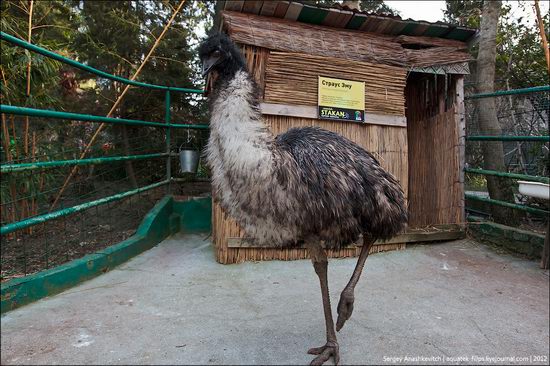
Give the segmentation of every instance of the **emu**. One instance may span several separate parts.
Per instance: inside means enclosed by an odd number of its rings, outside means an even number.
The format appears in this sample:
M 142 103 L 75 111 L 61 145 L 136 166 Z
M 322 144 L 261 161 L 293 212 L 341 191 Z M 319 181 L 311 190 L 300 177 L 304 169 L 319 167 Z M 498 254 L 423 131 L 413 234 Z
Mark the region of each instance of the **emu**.
M 330 303 L 327 275 L 327 249 L 337 249 L 355 242 L 362 233 L 364 242 L 353 274 L 341 294 L 337 309 L 336 331 L 340 330 L 353 313 L 354 291 L 370 249 L 375 240 L 390 238 L 406 228 L 407 216 L 403 192 L 395 178 L 383 169 L 371 154 L 353 142 L 335 133 L 316 127 L 293 128 L 275 137 L 264 124 L 259 107 L 258 86 L 248 72 L 243 56 L 227 35 L 220 33 L 212 35 L 199 46 L 199 54 L 203 67 L 203 76 L 212 73 L 214 77 L 214 89 L 210 98 L 210 135 L 206 150 L 206 157 L 212 173 L 213 196 L 227 214 L 233 218 L 258 245 L 285 247 L 305 245 L 309 253 L 320 282 L 326 329 L 326 345 L 310 349 L 307 353 L 317 355 L 310 364 L 321 365 L 333 356 L 335 364 L 339 363 L 339 351 Z

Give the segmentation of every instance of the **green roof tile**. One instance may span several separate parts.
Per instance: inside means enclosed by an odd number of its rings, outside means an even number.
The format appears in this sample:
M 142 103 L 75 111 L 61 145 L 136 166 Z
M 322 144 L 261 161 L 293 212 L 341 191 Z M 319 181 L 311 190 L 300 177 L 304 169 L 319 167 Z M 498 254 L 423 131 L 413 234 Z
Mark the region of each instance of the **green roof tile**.
M 462 41 L 464 41 L 468 39 L 472 36 L 472 32 L 470 30 L 462 28 L 456 28 L 454 29 L 444 36 L 444 38 L 457 40 Z
M 418 25 L 419 24 L 413 23 L 408 23 L 405 27 L 400 33 L 400 34 L 411 35 L 415 32 L 414 31 Z
M 447 29 L 449 28 L 436 25 L 432 25 L 428 27 L 428 29 L 421 35 L 426 36 L 435 37 L 439 37 L 446 33 L 449 30 Z
M 321 24 L 325 18 L 328 14 L 328 10 L 308 6 L 304 6 L 298 17 L 297 21 L 313 24 Z
M 363 23 L 364 23 L 367 18 L 366 16 L 362 16 L 355 14 L 354 15 L 347 24 L 346 27 L 348 29 L 359 29 Z

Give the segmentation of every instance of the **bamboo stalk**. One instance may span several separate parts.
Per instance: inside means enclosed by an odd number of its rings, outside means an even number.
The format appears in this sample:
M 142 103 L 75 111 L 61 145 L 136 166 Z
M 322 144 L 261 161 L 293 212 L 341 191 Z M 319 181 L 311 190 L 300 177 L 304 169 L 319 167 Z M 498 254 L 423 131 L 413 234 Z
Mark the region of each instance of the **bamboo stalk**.
M 13 160 L 11 155 L 10 146 L 10 140 L 9 131 L 6 120 L 5 114 L 1 114 L 2 131 L 4 137 L 2 142 L 4 146 L 4 149 L 6 153 L 6 159 L 9 163 Z
M 17 142 L 17 135 L 15 126 L 14 121 L 14 115 L 10 115 L 10 124 L 12 131 L 15 149 L 15 153 L 14 156 L 15 160 L 19 160 L 20 156 L 19 152 L 19 148 Z
M 5 114 L 1 114 L 2 134 L 4 138 L 2 139 L 2 143 L 4 146 L 4 150 L 6 153 L 6 160 L 9 162 L 13 161 L 10 146 L 10 135 L 8 126 Z M 15 186 L 13 182 L 14 181 L 10 181 L 9 187 L 12 203 L 10 208 L 2 206 L 4 210 L 4 215 L 10 214 L 12 223 L 16 221 L 15 203 L 16 195 Z M 12 240 L 13 236 L 11 235 L 7 237 Z
M 14 216 L 20 220 L 28 217 L 29 213 L 29 207 L 27 199 L 22 199 L 21 202 L 17 202 L 18 191 L 15 183 L 11 183 L 11 187 L 10 187 L 12 198 L 12 207 L 14 212 L 16 211 L 19 213 Z M 20 151 L 17 142 L 17 135 L 14 120 L 15 115 L 10 115 L 10 123 L 12 130 L 13 137 L 15 149 L 15 153 L 14 156 L 16 160 L 19 160 L 21 157 Z M 19 193 L 24 197 L 26 196 L 26 189 L 23 187 Z M 18 204 L 19 206 L 17 211 L 16 209 Z M 28 230 L 25 231 L 28 232 Z
M 12 153 L 10 147 L 11 146 L 9 129 L 5 114 L 1 114 L 2 129 L 4 138 L 2 142 L 4 145 L 4 149 L 6 153 L 6 160 L 12 163 L 13 159 Z M 15 203 L 17 196 L 16 188 L 12 179 L 9 185 L 9 189 L 12 202 L 10 209 L 6 208 L 7 211 L 11 214 L 11 218 L 12 222 L 15 222 L 17 218 L 16 207 Z M 2 81 L 7 88 L 7 81 L 4 73 L 2 69 Z M 8 236 L 8 239 L 14 239 L 14 234 Z M 12 127 L 13 125 L 13 116 L 10 116 L 10 120 L 12 121 Z
M 24 133 L 24 142 L 23 147 L 25 157 L 26 156 L 28 156 L 28 144 L 29 126 L 29 117 L 27 116 L 25 116 L 24 130 L 23 135 Z
M 547 66 L 548 75 L 550 76 L 550 51 L 548 43 L 544 29 L 544 25 L 541 14 L 539 4 L 539 0 L 535 0 L 534 5 L 535 10 L 536 14 L 537 22 L 538 27 L 541 38 L 542 45 L 545 55 Z
M 36 133 L 37 132 L 33 131 L 32 136 L 32 149 L 31 154 L 32 152 L 32 161 L 35 162 L 36 160 Z M 33 195 L 31 203 L 31 215 L 33 216 L 37 214 L 37 197 Z M 37 190 L 38 194 L 42 191 L 39 189 Z M 42 177 L 43 173 L 42 171 L 39 176 Z
M 12 203 L 11 205 L 12 209 L 12 220 L 16 222 L 18 215 L 17 204 L 17 190 L 15 184 L 12 179 L 10 183 L 10 192 Z M 12 161 L 18 158 L 17 150 L 17 146 L 16 142 L 15 143 L 15 152 L 13 155 L 10 149 L 11 145 L 11 137 L 9 133 L 9 128 L 6 127 L 5 136 L 7 137 L 8 145 L 8 154 Z M 10 116 L 10 121 L 12 129 L 14 136 L 13 135 L 14 142 L 16 140 L 15 129 L 13 121 L 13 116 Z
M 130 79 L 131 81 L 135 80 L 160 42 L 184 4 L 186 0 L 182 0 L 178 6 L 174 11 L 170 19 L 159 36 L 155 41 L 152 47 L 139 67 Z M 66 178 L 52 205 L 50 206 L 49 211 L 52 211 L 55 207 L 60 198 L 64 192 L 69 182 L 76 173 L 78 169 L 78 166 L 74 166 L 70 173 Z M 106 123 L 102 123 L 96 130 L 78 159 L 83 159 L 87 154 L 102 130 Z M 131 86 L 126 84 L 126 86 L 113 105 L 107 115 L 109 118 L 117 108 Z
M 33 8 L 34 0 L 29 0 L 28 23 L 28 27 L 27 42 L 31 43 L 32 28 L 32 24 Z M 27 100 L 30 96 L 31 78 L 31 63 L 32 59 L 29 51 L 29 58 L 27 64 L 27 73 L 26 94 Z M 25 156 L 29 155 L 28 154 L 28 146 L 29 124 L 29 117 L 27 116 L 25 117 L 24 134 L 24 148 Z
M 25 115 L 25 119 L 23 135 L 23 150 L 25 158 L 29 155 L 29 117 Z M 24 198 L 21 203 L 22 209 L 22 218 L 29 217 L 32 213 L 32 208 L 34 197 L 32 197 L 30 203 L 28 198 Z M 32 26 L 33 8 L 34 2 L 33 0 L 29 0 L 28 17 L 28 25 L 27 42 L 31 43 L 32 31 Z M 32 60 L 30 52 L 29 57 L 27 64 L 26 87 L 26 95 L 27 101 L 30 96 L 31 80 L 31 64 Z M 23 185 L 21 193 L 23 197 L 27 196 L 25 187 Z M 25 231 L 29 234 L 32 234 L 32 228 L 29 228 Z
M 17 193 L 16 188 L 13 182 L 11 182 L 10 185 L 10 194 L 12 199 L 11 210 L 12 222 L 16 222 L 17 220 L 18 215 L 16 201 L 17 197 Z
M 32 30 L 32 24 L 33 8 L 34 0 L 30 0 L 29 8 L 28 25 L 27 43 L 33 43 L 31 42 Z M 27 97 L 30 96 L 30 86 L 31 88 L 30 80 L 31 62 L 32 60 L 30 56 L 27 65 L 27 86 L 26 93 Z

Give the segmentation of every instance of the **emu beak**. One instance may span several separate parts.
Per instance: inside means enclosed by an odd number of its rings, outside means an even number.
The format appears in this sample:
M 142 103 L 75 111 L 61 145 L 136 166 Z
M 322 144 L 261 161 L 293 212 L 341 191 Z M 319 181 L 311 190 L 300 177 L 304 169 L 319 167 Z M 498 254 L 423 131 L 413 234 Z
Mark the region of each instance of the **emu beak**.
M 221 56 L 210 56 L 204 60 L 202 66 L 202 76 L 206 76 L 209 73 L 213 66 L 214 66 L 221 61 Z

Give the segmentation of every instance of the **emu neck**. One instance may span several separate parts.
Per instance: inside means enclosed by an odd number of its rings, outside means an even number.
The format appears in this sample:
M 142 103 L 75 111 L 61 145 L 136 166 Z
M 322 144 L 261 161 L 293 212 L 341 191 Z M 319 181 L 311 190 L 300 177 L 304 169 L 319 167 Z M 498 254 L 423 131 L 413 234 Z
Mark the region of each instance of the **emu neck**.
M 264 124 L 259 108 L 258 89 L 255 83 L 245 70 L 238 70 L 229 78 L 220 78 L 217 83 L 216 94 L 213 101 L 211 112 L 211 141 L 219 145 L 221 158 L 225 166 L 231 170 L 238 170 L 261 169 L 265 173 L 271 164 L 272 155 L 271 150 L 273 136 Z

